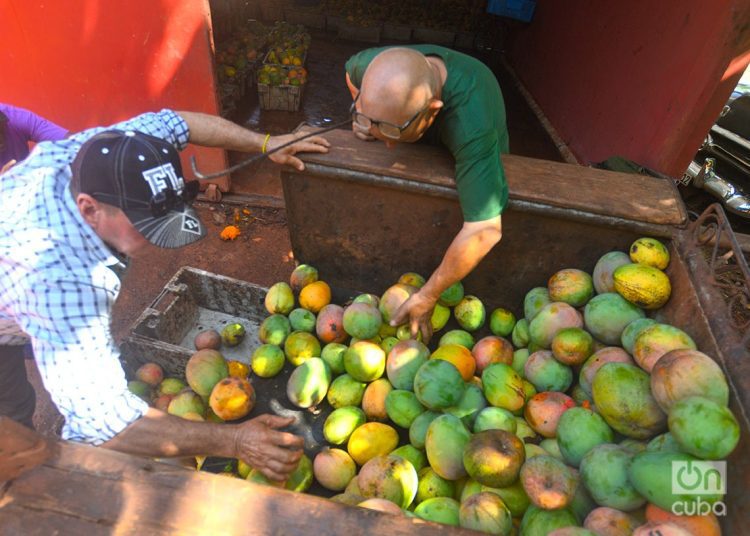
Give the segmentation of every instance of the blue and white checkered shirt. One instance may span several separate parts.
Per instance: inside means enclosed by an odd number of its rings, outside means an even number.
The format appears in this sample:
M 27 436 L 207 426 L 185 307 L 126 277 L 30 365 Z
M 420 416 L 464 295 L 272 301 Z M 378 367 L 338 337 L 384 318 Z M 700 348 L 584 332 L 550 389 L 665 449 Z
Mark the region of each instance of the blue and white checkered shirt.
M 65 419 L 63 438 L 97 445 L 107 441 L 145 413 L 148 404 L 128 391 L 126 379 L 110 329 L 110 313 L 120 288 L 119 279 L 111 267 L 123 266 L 115 255 L 84 221 L 69 190 L 72 162 L 83 143 L 97 133 L 112 128 L 138 131 L 164 139 L 180 150 L 186 146 L 189 134 L 186 122 L 170 109 L 155 113 L 148 113 L 114 125 L 86 130 L 60 141 L 38 143 L 28 158 L 0 177 L 0 331 L 0 345 L 22 344 L 31 339 L 37 364 L 46 388 Z

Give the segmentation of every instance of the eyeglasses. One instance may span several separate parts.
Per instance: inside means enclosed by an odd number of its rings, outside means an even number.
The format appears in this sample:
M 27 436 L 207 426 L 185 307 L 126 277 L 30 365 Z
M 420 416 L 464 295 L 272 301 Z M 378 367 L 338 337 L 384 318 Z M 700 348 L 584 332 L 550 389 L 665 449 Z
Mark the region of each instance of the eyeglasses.
M 182 190 L 178 194 L 174 189 L 170 188 L 163 190 L 152 196 L 148 203 L 148 207 L 153 218 L 161 218 L 174 209 L 181 209 L 186 205 L 191 206 L 199 191 L 199 180 L 193 180 L 191 181 L 186 181 Z M 144 201 L 137 200 L 130 198 L 117 196 L 101 192 L 95 192 L 89 195 L 98 200 L 118 207 L 123 200 L 134 205 L 145 205 Z
M 355 99 L 350 108 L 350 114 L 354 123 L 364 130 L 369 131 L 373 126 L 377 127 L 379 131 L 384 137 L 395 140 L 399 140 L 403 131 L 407 129 L 419 116 L 429 108 L 429 102 L 424 108 L 419 111 L 410 119 L 401 126 L 396 125 L 390 122 L 374 120 L 356 110 L 356 104 L 361 93 L 361 91 Z

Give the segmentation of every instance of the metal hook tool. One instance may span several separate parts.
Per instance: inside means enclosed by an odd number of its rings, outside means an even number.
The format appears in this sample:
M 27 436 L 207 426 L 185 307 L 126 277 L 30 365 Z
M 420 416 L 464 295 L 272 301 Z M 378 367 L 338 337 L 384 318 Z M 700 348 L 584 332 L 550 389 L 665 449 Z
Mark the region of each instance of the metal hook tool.
M 194 155 L 190 158 L 192 170 L 197 179 L 202 180 L 214 179 L 231 173 L 269 156 L 274 153 L 290 146 L 303 140 L 344 126 L 352 122 L 350 118 L 346 120 L 318 130 L 295 139 L 291 141 L 262 154 L 252 156 L 224 170 L 218 172 L 207 174 L 201 173 L 197 168 L 196 158 Z

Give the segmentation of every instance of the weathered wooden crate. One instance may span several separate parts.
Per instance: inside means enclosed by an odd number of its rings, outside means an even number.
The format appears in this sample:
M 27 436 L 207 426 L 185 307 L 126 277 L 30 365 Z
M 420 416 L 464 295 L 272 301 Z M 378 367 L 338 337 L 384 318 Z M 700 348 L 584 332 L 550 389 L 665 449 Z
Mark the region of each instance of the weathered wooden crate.
M 296 86 L 286 85 L 273 86 L 268 84 L 259 83 L 257 84 L 260 106 L 262 110 L 274 110 L 295 112 L 299 110 L 304 92 L 305 85 Z

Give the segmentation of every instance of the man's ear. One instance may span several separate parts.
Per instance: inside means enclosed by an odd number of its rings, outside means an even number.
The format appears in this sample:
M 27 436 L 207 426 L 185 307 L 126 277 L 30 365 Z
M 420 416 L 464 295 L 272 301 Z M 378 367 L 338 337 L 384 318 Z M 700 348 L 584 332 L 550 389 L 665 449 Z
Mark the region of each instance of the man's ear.
M 429 118 L 434 118 L 438 113 L 444 104 L 441 100 L 437 99 L 433 99 L 430 103 L 428 107 L 428 114 L 427 114 Z
M 76 198 L 76 204 L 85 222 L 95 230 L 96 230 L 100 220 L 103 208 L 99 202 L 88 194 L 84 193 L 79 193 Z

